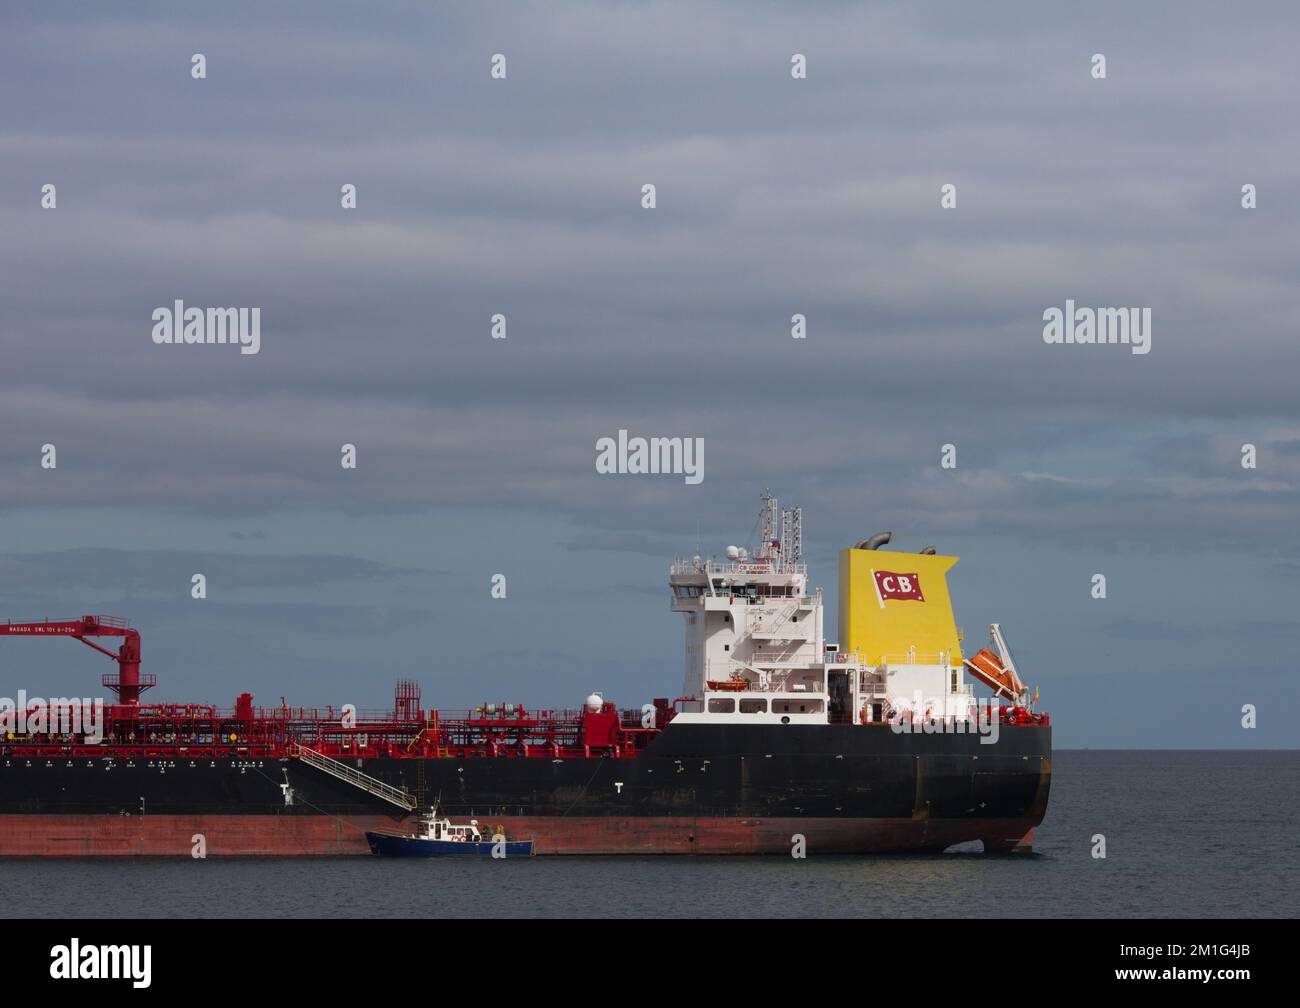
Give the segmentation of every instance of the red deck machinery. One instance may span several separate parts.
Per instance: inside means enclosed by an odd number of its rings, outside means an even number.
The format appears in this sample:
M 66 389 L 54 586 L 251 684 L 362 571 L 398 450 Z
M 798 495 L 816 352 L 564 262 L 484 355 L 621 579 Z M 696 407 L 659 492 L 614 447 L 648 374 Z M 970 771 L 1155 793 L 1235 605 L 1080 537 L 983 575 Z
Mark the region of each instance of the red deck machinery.
M 71 637 L 112 658 L 119 664 L 118 673 L 105 673 L 100 680 L 102 685 L 117 692 L 120 704 L 137 705 L 142 692 L 156 684 L 156 676 L 140 673 L 141 639 L 139 632 L 129 626 L 127 620 L 106 615 L 87 615 L 76 619 L 17 623 L 11 622 L 0 623 L 0 635 L 23 636 L 62 636 Z M 90 639 L 92 637 L 123 637 L 119 650 L 114 651 Z

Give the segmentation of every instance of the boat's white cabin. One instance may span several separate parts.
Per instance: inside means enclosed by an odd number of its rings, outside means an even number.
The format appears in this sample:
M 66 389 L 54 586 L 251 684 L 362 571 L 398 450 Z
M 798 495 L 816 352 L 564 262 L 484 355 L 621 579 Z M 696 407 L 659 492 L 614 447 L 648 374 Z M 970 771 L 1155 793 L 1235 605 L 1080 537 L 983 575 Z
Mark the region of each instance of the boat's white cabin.
M 468 825 L 454 825 L 448 818 L 439 816 L 436 807 L 421 817 L 417 825 L 416 836 L 420 839 L 459 842 L 479 842 L 482 838 L 476 820 L 471 820 Z

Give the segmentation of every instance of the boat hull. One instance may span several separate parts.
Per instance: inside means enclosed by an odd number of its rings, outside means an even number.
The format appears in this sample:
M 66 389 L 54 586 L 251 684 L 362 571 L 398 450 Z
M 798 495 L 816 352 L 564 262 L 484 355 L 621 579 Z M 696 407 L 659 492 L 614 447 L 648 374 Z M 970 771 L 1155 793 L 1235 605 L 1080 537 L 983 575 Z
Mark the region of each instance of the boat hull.
M 441 759 L 382 758 L 347 760 L 364 773 L 433 802 L 453 820 L 477 818 L 486 833 L 533 837 L 537 854 L 790 854 L 800 843 L 808 855 L 940 851 L 957 844 L 980 840 L 987 851 L 1027 851 L 1046 810 L 1051 776 L 1050 726 L 1003 726 L 996 742 L 985 743 L 976 735 L 909 735 L 874 726 L 725 726 L 671 724 L 633 759 L 604 756 L 559 759 L 481 755 Z M 199 856 L 240 856 L 369 854 L 366 832 L 413 833 L 404 811 L 296 759 L 28 759 L 0 755 L 0 856 Z
M 440 857 L 483 857 L 494 858 L 530 856 L 534 855 L 534 845 L 532 840 L 495 842 L 490 840 L 482 841 L 458 841 L 434 840 L 376 832 L 367 832 L 365 836 L 370 852 L 377 856 L 417 858 Z

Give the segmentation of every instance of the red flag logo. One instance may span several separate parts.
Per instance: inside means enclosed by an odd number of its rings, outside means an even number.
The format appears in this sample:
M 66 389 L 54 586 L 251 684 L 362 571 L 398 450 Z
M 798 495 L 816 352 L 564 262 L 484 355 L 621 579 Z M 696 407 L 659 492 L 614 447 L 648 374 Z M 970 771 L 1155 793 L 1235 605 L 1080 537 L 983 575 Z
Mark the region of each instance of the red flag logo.
M 924 601 L 918 575 L 914 573 L 900 573 L 884 571 L 874 571 L 874 577 L 880 600 L 890 599 Z

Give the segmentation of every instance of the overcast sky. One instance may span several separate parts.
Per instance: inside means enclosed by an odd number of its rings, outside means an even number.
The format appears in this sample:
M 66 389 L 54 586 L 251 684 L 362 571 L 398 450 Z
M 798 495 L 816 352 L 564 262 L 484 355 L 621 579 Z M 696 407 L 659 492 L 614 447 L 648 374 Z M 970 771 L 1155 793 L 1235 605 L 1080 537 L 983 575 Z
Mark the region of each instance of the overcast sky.
M 1291 746 L 1296 743 L 1300 476 L 1296 13 L 1292 5 L 794 4 L 134 4 L 127 7 L 8 3 L 0 17 L 0 619 L 117 612 L 139 625 L 158 700 L 229 702 L 247 688 L 263 702 L 388 704 L 398 675 L 420 679 L 426 705 L 465 706 L 490 699 L 564 705 L 597 688 L 628 706 L 680 690 L 683 630 L 664 587 L 670 556 L 747 540 L 763 487 L 803 507 L 814 583 L 828 588 L 832 639 L 836 550 L 883 528 L 906 550 L 932 543 L 963 558 L 951 580 L 969 645 L 998 619 L 1065 746 Z M 91 691 L 105 662 L 68 641 L 0 641 L 0 695 Z M 180 298 L 192 306 L 261 307 L 261 350 L 153 344 L 151 312 Z M 597 475 L 594 441 L 618 432 L 704 438 L 705 478 Z M 1152 309 L 1152 350 L 1044 344 L 1042 312 L 1065 303 Z M 208 575 L 209 599 L 189 598 L 192 573 Z M 342 443 L 358 445 L 358 468 L 339 467 Z M 508 339 L 490 339 L 489 318 L 507 315 Z M 508 576 L 508 598 L 489 598 L 492 574 Z M 1239 727 L 1245 703 L 1259 706 L 1259 728 Z M 807 56 L 807 80 L 791 79 L 791 54 Z M 807 340 L 790 338 L 792 314 L 807 316 Z M 957 469 L 939 468 L 943 444 L 957 446 Z M 1242 444 L 1257 445 L 1258 468 L 1241 468 Z M 57 470 L 40 467 L 45 443 L 57 445 Z M 1107 575 L 1108 598 L 1089 596 L 1095 573 Z M 957 208 L 940 208 L 942 185 L 956 185 Z M 1257 186 L 1258 209 L 1241 208 L 1244 184 Z M 206 56 L 207 79 L 191 77 L 192 54 Z M 357 209 L 339 206 L 346 183 L 357 186 Z M 657 186 L 657 208 L 640 207 L 645 183 Z M 57 186 L 57 209 L 40 207 L 45 184 Z M 506 56 L 507 78 L 490 77 L 494 53 Z

